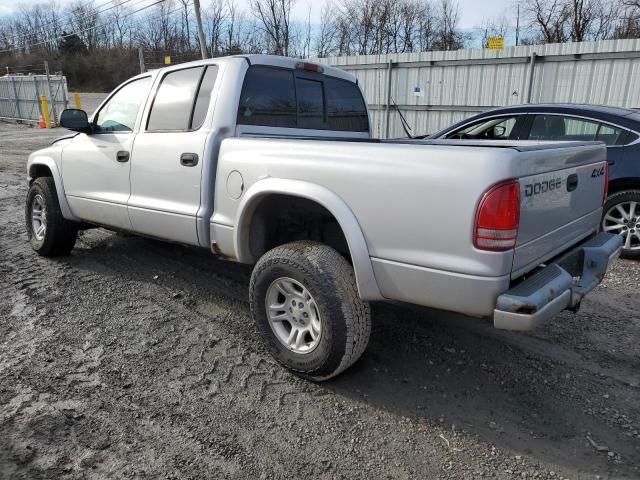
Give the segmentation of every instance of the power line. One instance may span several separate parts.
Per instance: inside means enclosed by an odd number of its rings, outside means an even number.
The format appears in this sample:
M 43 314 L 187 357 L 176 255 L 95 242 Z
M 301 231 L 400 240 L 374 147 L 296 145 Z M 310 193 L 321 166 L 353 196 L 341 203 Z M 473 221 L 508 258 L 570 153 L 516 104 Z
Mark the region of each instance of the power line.
M 60 40 L 67 38 L 74 35 L 78 35 L 82 33 L 102 27 L 104 25 L 96 25 L 91 27 L 90 27 L 53 38 L 43 41 L 27 45 L 21 47 L 17 47 L 8 49 L 0 50 L 0 53 L 7 53 L 14 52 L 19 50 L 28 49 L 49 43 L 53 41 Z M 156 1 L 143 7 L 136 10 L 126 15 L 125 17 L 130 17 L 138 13 L 156 5 L 165 2 L 165 0 L 156 0 Z

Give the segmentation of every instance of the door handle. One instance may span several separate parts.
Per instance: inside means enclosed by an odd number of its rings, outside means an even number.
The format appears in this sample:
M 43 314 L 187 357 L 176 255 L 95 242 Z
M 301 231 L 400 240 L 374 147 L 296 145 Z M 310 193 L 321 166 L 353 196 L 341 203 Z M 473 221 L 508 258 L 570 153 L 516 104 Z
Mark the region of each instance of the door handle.
M 116 155 L 116 158 L 118 162 L 124 163 L 129 161 L 129 152 L 127 151 L 118 151 Z
M 566 187 L 568 192 L 571 192 L 577 189 L 579 179 L 577 174 L 572 174 L 567 177 L 567 182 Z
M 199 159 L 197 154 L 193 153 L 183 153 L 180 157 L 180 163 L 184 166 L 192 167 L 197 165 Z

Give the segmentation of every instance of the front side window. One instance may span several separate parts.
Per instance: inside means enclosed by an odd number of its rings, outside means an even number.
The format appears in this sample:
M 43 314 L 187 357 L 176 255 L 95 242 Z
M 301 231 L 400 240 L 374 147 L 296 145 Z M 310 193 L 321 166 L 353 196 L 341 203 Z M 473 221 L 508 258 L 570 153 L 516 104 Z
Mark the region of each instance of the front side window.
M 96 117 L 94 127 L 96 133 L 117 132 L 129 132 L 133 131 L 139 110 L 146 99 L 150 85 L 151 77 L 143 77 L 127 84 L 118 90 L 99 111 Z
M 447 135 L 447 139 L 468 139 L 491 140 L 508 140 L 515 128 L 517 117 L 499 117 L 497 118 L 485 119 L 463 128 Z

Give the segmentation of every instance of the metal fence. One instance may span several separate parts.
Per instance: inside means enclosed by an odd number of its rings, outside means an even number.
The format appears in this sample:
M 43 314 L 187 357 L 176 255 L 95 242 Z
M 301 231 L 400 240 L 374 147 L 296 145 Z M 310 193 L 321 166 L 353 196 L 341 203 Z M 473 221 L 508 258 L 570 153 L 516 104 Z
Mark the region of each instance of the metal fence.
M 382 138 L 405 136 L 396 107 L 404 115 L 415 134 L 431 133 L 479 112 L 496 107 L 526 103 L 561 102 L 603 104 L 631 108 L 640 108 L 640 39 L 508 47 L 501 51 L 477 49 L 382 55 L 368 55 L 319 59 L 318 62 L 342 68 L 355 74 L 363 88 L 371 113 L 372 127 L 375 135 Z
M 66 77 L 58 75 L 6 75 L 0 78 L 0 119 L 9 119 L 33 122 L 37 122 L 43 113 L 40 98 L 43 95 L 47 97 L 51 120 L 55 123 L 58 115 L 68 104 L 68 93 Z

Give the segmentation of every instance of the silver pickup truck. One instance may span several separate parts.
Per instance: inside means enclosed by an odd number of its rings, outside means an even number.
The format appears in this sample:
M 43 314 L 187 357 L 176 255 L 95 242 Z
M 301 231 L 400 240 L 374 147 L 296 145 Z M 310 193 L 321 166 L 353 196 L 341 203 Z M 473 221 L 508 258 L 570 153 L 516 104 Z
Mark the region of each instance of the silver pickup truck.
M 419 141 L 384 141 L 371 138 L 367 108 L 355 77 L 341 70 L 281 57 L 244 55 L 182 64 L 135 76 L 117 88 L 89 119 L 84 111 L 69 109 L 61 113 L 60 125 L 77 132 L 31 155 L 28 162 L 29 193 L 26 203 L 26 222 L 32 249 L 44 256 L 67 254 L 73 247 L 79 230 L 99 226 L 207 249 L 227 260 L 255 264 L 249 287 L 250 308 L 268 349 L 280 363 L 308 379 L 322 380 L 335 376 L 355 362 L 366 348 L 371 328 L 369 301 L 397 300 L 491 319 L 498 329 L 526 330 L 566 309 L 577 309 L 584 295 L 596 286 L 621 248 L 620 236 L 597 233 L 608 176 L 604 145 L 596 143 L 563 143 Z

